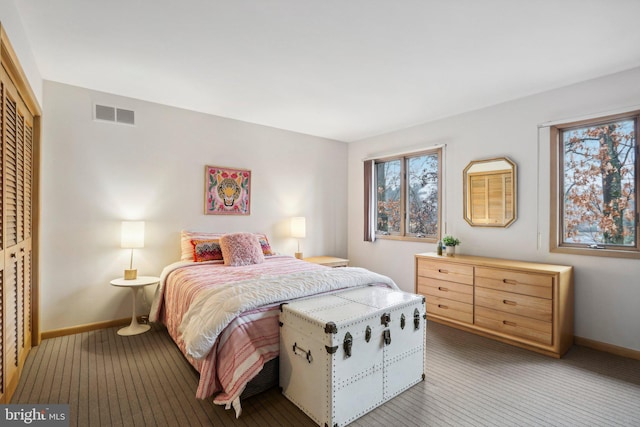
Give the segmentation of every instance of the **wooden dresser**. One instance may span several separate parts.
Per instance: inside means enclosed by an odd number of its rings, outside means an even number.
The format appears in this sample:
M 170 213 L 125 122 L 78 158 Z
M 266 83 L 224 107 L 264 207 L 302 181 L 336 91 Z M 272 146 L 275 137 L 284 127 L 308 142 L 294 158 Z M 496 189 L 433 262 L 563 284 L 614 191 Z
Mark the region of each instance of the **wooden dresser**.
M 439 256 L 433 252 L 415 255 L 416 265 L 415 292 L 426 296 L 427 319 L 434 321 L 558 358 L 562 356 L 573 344 L 573 267 L 482 257 L 459 255 L 453 257 Z

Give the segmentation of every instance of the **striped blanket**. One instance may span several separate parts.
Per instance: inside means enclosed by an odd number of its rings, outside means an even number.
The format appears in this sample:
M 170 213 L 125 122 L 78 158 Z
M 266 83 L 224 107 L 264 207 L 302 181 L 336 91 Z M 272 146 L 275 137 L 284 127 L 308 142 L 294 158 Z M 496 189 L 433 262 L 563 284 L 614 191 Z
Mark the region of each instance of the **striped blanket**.
M 174 340 L 187 359 L 201 374 L 196 398 L 206 398 L 213 395 L 215 403 L 235 408 L 238 416 L 240 412 L 239 397 L 248 382 L 260 372 L 264 364 L 279 355 L 279 304 L 284 301 L 353 286 L 360 286 L 368 284 L 383 284 L 388 287 L 397 288 L 391 279 L 360 268 L 332 269 L 286 256 L 274 256 L 266 259 L 264 263 L 240 267 L 228 267 L 216 262 L 195 263 L 189 262 L 174 263 L 164 269 L 151 309 L 150 320 L 163 322 Z

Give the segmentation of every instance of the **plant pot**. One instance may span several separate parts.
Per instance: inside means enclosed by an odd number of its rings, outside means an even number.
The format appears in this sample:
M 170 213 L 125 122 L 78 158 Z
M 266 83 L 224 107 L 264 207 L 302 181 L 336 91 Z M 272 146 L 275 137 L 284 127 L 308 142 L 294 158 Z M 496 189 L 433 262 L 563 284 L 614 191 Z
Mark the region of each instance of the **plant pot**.
M 455 254 L 455 246 L 446 246 L 446 255 L 449 256 L 454 256 Z

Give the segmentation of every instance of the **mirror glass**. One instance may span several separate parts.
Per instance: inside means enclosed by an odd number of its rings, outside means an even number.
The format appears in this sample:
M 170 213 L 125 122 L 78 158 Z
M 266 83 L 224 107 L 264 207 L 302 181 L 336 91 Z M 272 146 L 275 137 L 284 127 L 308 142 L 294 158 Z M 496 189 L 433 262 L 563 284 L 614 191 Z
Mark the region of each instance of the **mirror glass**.
M 516 220 L 516 164 L 509 159 L 504 157 L 500 158 L 473 161 L 465 168 L 463 180 L 464 184 L 464 218 L 471 226 L 508 227 Z

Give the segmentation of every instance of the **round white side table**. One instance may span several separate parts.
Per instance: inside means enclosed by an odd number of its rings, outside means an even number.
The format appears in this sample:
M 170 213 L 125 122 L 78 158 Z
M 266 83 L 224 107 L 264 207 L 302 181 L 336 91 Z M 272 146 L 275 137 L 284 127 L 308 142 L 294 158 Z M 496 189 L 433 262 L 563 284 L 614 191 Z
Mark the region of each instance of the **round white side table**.
M 160 279 L 159 277 L 149 276 L 139 276 L 138 278 L 129 280 L 122 278 L 115 279 L 110 282 L 111 285 L 119 287 L 129 287 L 132 291 L 133 306 L 132 313 L 132 319 L 130 325 L 120 329 L 117 333 L 122 336 L 129 336 L 144 333 L 150 329 L 150 325 L 146 324 L 139 324 L 137 320 L 136 309 L 136 303 L 138 291 L 145 286 L 157 284 L 159 283 Z

